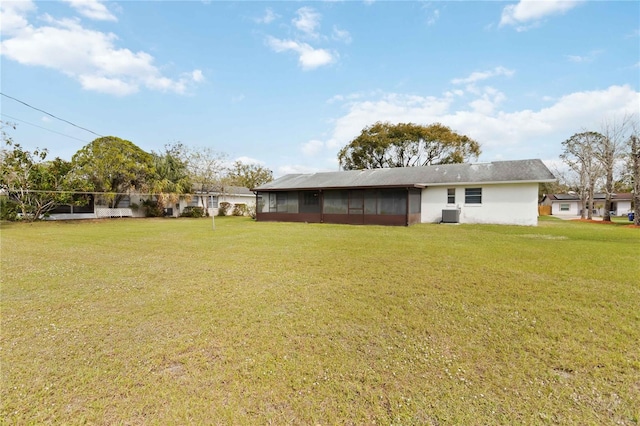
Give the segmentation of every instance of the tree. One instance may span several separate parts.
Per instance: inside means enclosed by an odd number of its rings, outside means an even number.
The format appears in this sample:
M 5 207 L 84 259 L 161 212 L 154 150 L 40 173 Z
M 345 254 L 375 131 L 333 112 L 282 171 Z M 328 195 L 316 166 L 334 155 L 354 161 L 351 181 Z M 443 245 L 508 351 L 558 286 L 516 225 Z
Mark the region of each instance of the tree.
M 223 178 L 226 171 L 224 164 L 225 154 L 217 152 L 207 146 L 203 148 L 194 148 L 190 149 L 187 155 L 187 166 L 194 190 L 199 193 L 206 194 L 215 191 L 223 191 Z M 206 198 L 201 196 L 202 207 L 207 211 Z
M 392 124 L 387 122 L 378 122 L 363 129 L 360 135 L 339 151 L 338 158 L 340 166 L 345 170 L 397 167 L 422 166 L 436 164 L 460 163 L 473 158 L 478 158 L 481 152 L 479 143 L 465 135 L 461 135 L 453 131 L 448 127 L 438 123 L 426 126 L 409 123 Z
M 553 175 L 558 179 L 553 182 L 547 182 L 539 184 L 538 196 L 540 200 L 546 195 L 550 194 L 565 193 L 574 190 L 571 184 L 571 178 L 567 177 L 565 172 L 555 167 L 551 167 Z
M 638 130 L 637 123 L 635 123 L 633 134 L 629 137 L 630 161 L 632 168 L 633 190 L 634 216 L 634 224 L 640 227 L 640 133 Z
M 269 182 L 273 181 L 273 175 L 272 171 L 262 166 L 255 164 L 247 164 L 240 161 L 236 161 L 228 173 L 227 178 L 229 185 L 244 187 L 252 189 Z
M 186 156 L 186 149 L 183 144 L 179 143 L 165 145 L 165 151 L 161 153 L 152 152 L 155 174 L 152 179 L 150 186 L 150 191 L 155 194 L 160 208 L 164 208 L 168 204 L 177 202 L 181 194 L 187 194 L 191 192 L 192 188 L 191 178 L 190 178 Z
M 602 133 L 604 137 L 597 140 L 595 147 L 594 153 L 602 168 L 605 180 L 604 188 L 605 198 L 603 221 L 611 221 L 610 214 L 612 208 L 612 198 L 614 191 L 614 186 L 615 182 L 614 178 L 615 168 L 618 163 L 622 159 L 624 147 L 628 140 L 629 131 L 632 124 L 632 115 L 626 114 L 619 120 L 606 120 L 602 126 Z
M 601 167 L 595 156 L 595 152 L 596 146 L 602 143 L 605 138 L 602 134 L 595 132 L 589 131 L 575 134 L 562 143 L 563 147 L 563 152 L 559 157 L 578 175 L 578 180 L 577 187 L 583 208 L 581 212 L 581 218 L 585 219 L 585 210 L 587 210 L 587 218 L 592 219 L 595 185 L 601 173 Z
M 96 139 L 77 152 L 72 159 L 72 169 L 73 177 L 79 180 L 83 179 L 87 181 L 93 191 L 107 193 L 106 197 L 112 207 L 116 207 L 121 199 L 130 191 L 134 190 L 142 192 L 147 190 L 155 175 L 155 170 L 152 156 L 131 142 L 114 136 L 107 136 Z
M 20 211 L 24 220 L 33 221 L 39 219 L 58 205 L 72 202 L 72 194 L 66 184 L 66 177 L 71 167 L 70 163 L 59 158 L 49 161 L 45 161 L 48 154 L 47 149 L 41 150 L 37 148 L 32 151 L 24 150 L 20 145 L 16 143 L 2 130 L 2 139 L 7 147 L 0 152 L 0 187 Z

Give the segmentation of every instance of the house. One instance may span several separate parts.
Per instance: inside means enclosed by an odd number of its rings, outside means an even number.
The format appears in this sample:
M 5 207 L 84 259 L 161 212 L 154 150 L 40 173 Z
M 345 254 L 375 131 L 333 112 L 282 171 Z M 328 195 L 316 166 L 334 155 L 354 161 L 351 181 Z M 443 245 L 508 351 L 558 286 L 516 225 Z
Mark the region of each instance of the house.
M 99 194 L 90 194 L 89 203 L 85 206 L 60 205 L 50 212 L 47 219 L 54 220 L 89 219 L 112 217 L 144 217 L 143 201 L 153 196 L 147 194 L 132 193 L 123 197 L 115 208 L 111 208 L 103 202 L 101 204 Z M 228 203 L 228 215 L 232 214 L 236 206 L 252 206 L 255 201 L 255 194 L 247 188 L 234 186 L 229 186 L 217 191 L 180 196 L 177 202 L 165 207 L 165 216 L 178 217 L 188 206 L 203 206 L 203 200 L 209 215 L 218 215 L 221 204 Z
M 544 195 L 540 204 L 543 205 L 551 206 L 551 214 L 559 216 L 580 216 L 583 209 L 586 208 L 582 203 L 578 194 L 571 192 L 566 194 L 548 194 Z M 613 216 L 622 216 L 632 211 L 632 205 L 633 193 L 614 193 L 611 198 L 612 202 L 612 209 L 611 211 Z M 603 216 L 606 194 L 597 192 L 594 196 L 594 206 L 592 214 L 596 216 Z
M 234 186 L 226 186 L 219 190 L 206 193 L 197 193 L 192 195 L 191 198 L 181 197 L 178 203 L 175 203 L 174 207 L 170 207 L 166 209 L 166 216 L 179 216 L 184 209 L 189 206 L 193 207 L 206 205 L 209 216 L 215 216 L 219 214 L 220 208 L 223 203 L 228 203 L 228 208 L 227 215 L 231 215 L 235 206 L 252 206 L 255 200 L 255 195 L 249 188 Z
M 538 187 L 540 182 L 552 182 L 557 180 L 540 159 L 514 161 L 502 161 L 487 163 L 438 165 L 417 167 L 390 168 L 303 174 L 289 174 L 254 189 L 256 193 L 256 220 L 261 221 L 278 221 L 353 224 L 408 225 L 419 223 L 438 223 L 442 222 L 529 225 L 537 225 Z

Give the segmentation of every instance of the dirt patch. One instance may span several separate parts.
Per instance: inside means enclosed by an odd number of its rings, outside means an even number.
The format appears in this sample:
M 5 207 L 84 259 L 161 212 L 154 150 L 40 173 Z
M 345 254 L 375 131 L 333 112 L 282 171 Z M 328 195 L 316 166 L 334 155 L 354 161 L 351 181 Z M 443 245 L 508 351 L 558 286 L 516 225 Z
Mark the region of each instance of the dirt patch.
M 590 219 L 572 219 L 572 221 L 584 222 L 588 223 L 607 224 L 615 224 L 615 222 L 610 221 L 606 221 Z
M 629 225 L 622 224 L 619 222 L 608 221 L 583 219 L 570 219 L 573 221 L 589 223 L 601 224 L 610 225 L 616 225 L 628 228 L 640 228 L 640 226 L 632 223 L 628 224 Z

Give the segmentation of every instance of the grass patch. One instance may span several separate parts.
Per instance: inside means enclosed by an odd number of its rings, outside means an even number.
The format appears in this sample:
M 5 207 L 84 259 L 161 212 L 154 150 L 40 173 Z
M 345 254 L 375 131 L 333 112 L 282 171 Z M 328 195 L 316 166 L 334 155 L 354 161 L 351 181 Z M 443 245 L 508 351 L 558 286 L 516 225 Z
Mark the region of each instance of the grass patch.
M 640 230 L 630 228 L 546 219 L 537 227 L 416 225 L 411 227 L 348 226 L 321 224 L 259 223 L 241 217 L 216 218 L 216 230 L 211 230 L 211 219 L 130 219 L 89 222 L 1 224 L 1 381 L 0 416 L 8 424 L 58 423 L 155 424 L 473 424 L 510 423 L 637 424 L 640 420 L 640 261 Z

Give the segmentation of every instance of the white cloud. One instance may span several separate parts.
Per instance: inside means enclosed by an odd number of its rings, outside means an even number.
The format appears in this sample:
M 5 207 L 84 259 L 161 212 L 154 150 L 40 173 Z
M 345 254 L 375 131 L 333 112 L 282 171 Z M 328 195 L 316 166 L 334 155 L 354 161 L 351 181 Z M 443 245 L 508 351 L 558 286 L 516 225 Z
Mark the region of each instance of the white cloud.
M 240 156 L 235 159 L 234 162 L 238 161 L 244 164 L 249 164 L 253 165 L 264 166 L 264 162 L 260 160 L 245 156 Z
M 197 69 L 193 71 L 190 74 L 192 80 L 197 83 L 204 81 L 204 76 L 201 70 Z
M 505 6 L 503 10 L 500 22 L 500 26 L 510 25 L 515 26 L 518 31 L 523 31 L 533 27 L 537 26 L 542 19 L 548 16 L 562 14 L 575 7 L 582 1 L 580 0 L 520 0 L 520 3 Z
M 245 95 L 244 94 L 240 94 L 238 95 L 232 96 L 231 100 L 233 103 L 237 103 L 241 102 L 245 99 Z
M 280 16 L 273 12 L 272 8 L 268 8 L 264 10 L 266 11 L 262 17 L 256 18 L 253 20 L 257 23 L 264 24 L 269 24 L 280 17 Z
M 595 51 L 591 51 L 588 55 L 566 55 L 567 59 L 571 62 L 580 63 L 589 63 L 594 61 L 602 52 L 601 50 L 593 50 Z
M 112 14 L 102 2 L 98 0 L 62 0 L 68 3 L 82 15 L 90 19 L 106 21 L 117 21 L 116 16 Z
M 427 21 L 427 25 L 430 26 L 434 25 L 438 20 L 440 16 L 440 12 L 437 8 L 436 10 L 434 10 L 428 18 Z
M 325 169 L 321 169 L 317 167 L 313 167 L 301 165 L 293 164 L 291 165 L 287 165 L 279 167 L 276 172 L 274 177 L 278 177 L 289 174 L 307 174 L 319 172 L 324 171 L 328 171 Z
M 318 49 L 314 48 L 308 44 L 292 40 L 282 40 L 272 37 L 267 37 L 267 44 L 276 52 L 293 51 L 299 55 L 299 65 L 305 70 L 309 70 L 334 63 L 337 56 L 325 49 Z
M 84 89 L 119 96 L 124 96 L 138 92 L 139 87 L 135 84 L 126 82 L 120 79 L 94 75 L 78 75 L 77 77 L 79 81 Z
M 351 35 L 348 31 L 339 29 L 337 26 L 333 26 L 332 34 L 332 38 L 337 41 L 341 41 L 347 44 L 351 43 L 352 41 Z
M 481 97 L 470 102 L 469 105 L 473 111 L 486 115 L 490 115 L 494 113 L 495 108 L 501 104 L 507 97 L 501 92 L 491 87 L 484 87 Z
M 163 76 L 158 68 L 153 64 L 154 58 L 146 52 L 133 52 L 129 49 L 115 47 L 118 38 L 115 34 L 101 32 L 84 28 L 77 19 L 65 19 L 57 20 L 48 15 L 42 17 L 47 25 L 36 27 L 28 23 L 25 15 L 32 9 L 24 8 L 13 8 L 11 18 L 11 37 L 5 37 L 0 46 L 3 57 L 30 66 L 39 66 L 54 69 L 78 81 L 84 89 L 121 96 L 137 92 L 142 86 L 152 90 L 166 91 L 182 94 L 195 84 L 204 81 L 204 76 L 200 70 L 185 73 L 176 79 Z M 17 28 L 16 24 L 22 24 L 22 28 Z
M 333 49 L 322 48 L 313 46 L 312 44 L 326 43 L 332 41 L 342 42 L 348 44 L 352 41 L 351 34 L 346 30 L 333 26 L 331 35 L 321 34 L 319 30 L 322 16 L 312 7 L 305 6 L 296 10 L 296 15 L 291 21 L 296 31 L 287 38 L 279 38 L 272 36 L 267 36 L 264 41 L 271 49 L 278 53 L 282 52 L 291 51 L 298 54 L 299 62 L 300 67 L 305 70 L 309 70 L 334 63 L 338 60 L 339 54 Z
M 320 25 L 321 15 L 312 8 L 310 7 L 302 7 L 296 11 L 297 18 L 292 19 L 292 22 L 297 29 L 307 36 L 314 39 L 320 37 L 316 30 L 318 29 Z
M 429 117 L 438 117 L 447 113 L 453 98 L 422 97 L 413 95 L 393 94 L 383 94 L 378 100 L 360 100 L 351 102 L 349 106 L 349 112 L 344 116 L 336 120 L 334 130 L 331 137 L 325 145 L 331 149 L 340 148 L 360 133 L 363 128 L 379 121 L 387 121 L 395 123 L 404 122 L 422 123 L 426 120 L 432 122 Z
M 509 77 L 513 75 L 514 71 L 501 66 L 498 66 L 491 70 L 479 72 L 474 72 L 467 77 L 463 78 L 458 78 L 451 80 L 451 83 L 456 84 L 471 84 L 494 77 L 499 76 L 505 76 Z
M 578 131 L 601 122 L 603 117 L 620 116 L 627 112 L 637 112 L 637 107 L 640 103 L 640 93 L 627 85 L 610 87 L 606 89 L 572 93 L 553 100 L 553 105 L 537 110 L 500 111 L 496 109 L 506 96 L 494 88 L 485 88 L 481 95 L 469 103 L 469 108 L 454 109 L 455 95 L 449 92 L 440 97 L 423 97 L 398 94 L 384 94 L 375 99 L 359 99 L 345 102 L 347 112 L 333 122 L 333 130 L 324 145 L 326 154 L 336 156 L 337 151 L 358 135 L 363 128 L 379 121 L 387 121 L 392 123 L 411 122 L 422 124 L 442 123 L 479 141 L 483 149 L 483 160 L 494 160 L 502 158 L 530 158 L 540 156 L 542 152 L 559 151 L 561 142 Z M 319 142 L 312 145 L 320 147 Z
M 26 17 L 28 13 L 35 10 L 36 8 L 32 1 L 28 0 L 29 1 L 4 1 L 0 2 L 0 32 L 4 35 L 10 35 L 14 34 L 27 26 L 28 24 Z
M 304 155 L 307 156 L 314 156 L 320 152 L 324 147 L 324 142 L 317 140 L 312 140 L 308 142 L 304 144 L 303 144 L 301 149 Z

